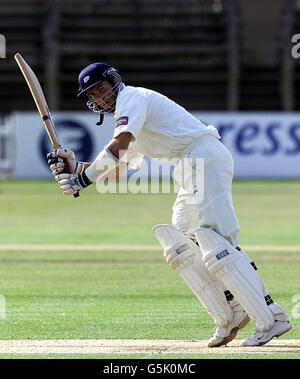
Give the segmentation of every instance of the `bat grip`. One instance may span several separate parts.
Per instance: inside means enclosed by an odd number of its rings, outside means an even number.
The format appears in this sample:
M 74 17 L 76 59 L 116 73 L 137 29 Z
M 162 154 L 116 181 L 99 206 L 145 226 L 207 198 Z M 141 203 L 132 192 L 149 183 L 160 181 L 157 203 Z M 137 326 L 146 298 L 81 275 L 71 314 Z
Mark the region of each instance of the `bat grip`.
M 70 167 L 66 158 L 63 158 L 65 170 L 63 171 L 66 173 L 72 174 L 71 173 Z M 80 196 L 79 191 L 77 192 L 73 195 L 75 197 L 73 198 L 78 198 Z

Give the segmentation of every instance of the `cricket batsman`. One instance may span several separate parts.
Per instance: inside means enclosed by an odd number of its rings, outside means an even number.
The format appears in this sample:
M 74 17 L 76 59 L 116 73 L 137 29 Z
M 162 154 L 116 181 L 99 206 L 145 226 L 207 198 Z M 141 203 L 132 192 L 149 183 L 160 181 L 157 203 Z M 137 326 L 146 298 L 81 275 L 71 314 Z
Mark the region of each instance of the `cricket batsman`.
M 241 341 L 241 346 L 260 346 L 290 330 L 291 326 L 287 312 L 271 298 L 257 272 L 255 265 L 243 250 L 238 246 L 239 225 L 232 202 L 233 157 L 221 141 L 217 129 L 210 125 L 206 126 L 185 109 L 162 94 L 149 89 L 125 85 L 116 69 L 105 63 L 100 62 L 89 65 L 81 71 L 78 78 L 80 90 L 78 96 L 87 95 L 87 106 L 100 115 L 99 126 L 103 121 L 104 113 L 114 113 L 115 127 L 113 138 L 98 155 L 93 162 L 78 162 L 73 151 L 65 148 L 60 149 L 47 155 L 49 166 L 64 195 L 72 195 L 101 179 L 112 178 L 117 179 L 126 168 L 138 169 L 145 155 L 151 158 L 162 158 L 177 161 L 173 174 L 174 181 L 179 189 L 176 200 L 173 206 L 172 225 L 162 224 L 154 226 L 153 231 L 164 251 L 164 256 L 167 262 L 184 280 L 215 322 L 216 330 L 208 342 L 208 347 L 216 347 L 227 344 L 236 337 L 238 331 L 246 325 L 251 318 L 255 326 L 254 333 Z M 67 160 L 71 170 L 71 174 L 64 173 L 63 157 Z

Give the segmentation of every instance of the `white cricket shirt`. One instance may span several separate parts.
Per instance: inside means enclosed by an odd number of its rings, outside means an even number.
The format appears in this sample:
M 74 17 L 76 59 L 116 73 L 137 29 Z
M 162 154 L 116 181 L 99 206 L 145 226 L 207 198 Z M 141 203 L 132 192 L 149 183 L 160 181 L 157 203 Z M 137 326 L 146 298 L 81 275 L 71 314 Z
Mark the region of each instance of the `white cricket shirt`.
M 133 137 L 128 149 L 127 159 L 130 163 L 129 167 L 134 168 L 138 168 L 142 161 L 144 155 L 153 158 L 162 158 L 171 159 L 178 158 L 182 155 L 183 151 L 197 139 L 204 135 L 210 134 L 220 139 L 220 137 L 216 128 L 210 125 L 206 126 L 184 108 L 160 93 L 141 87 L 125 86 L 118 95 L 116 102 L 115 116 L 116 122 L 114 137 L 118 136 L 121 132 L 130 132 Z

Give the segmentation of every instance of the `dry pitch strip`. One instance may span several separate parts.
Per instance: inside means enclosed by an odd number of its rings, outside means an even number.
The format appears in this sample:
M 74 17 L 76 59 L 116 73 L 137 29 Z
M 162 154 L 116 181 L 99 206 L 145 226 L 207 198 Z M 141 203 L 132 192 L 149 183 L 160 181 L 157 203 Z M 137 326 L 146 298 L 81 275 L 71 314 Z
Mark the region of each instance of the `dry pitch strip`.
M 128 340 L 106 339 L 99 339 L 95 340 L 89 339 L 72 340 L 74 339 L 54 340 L 0 340 L 0 354 L 6 353 L 17 354 L 99 354 L 136 354 L 140 353 L 149 354 L 219 354 L 245 353 L 249 354 L 256 353 L 270 354 L 279 353 L 300 353 L 300 339 L 274 339 L 264 346 L 258 347 L 243 347 L 239 346 L 239 340 L 233 341 L 227 346 L 212 349 L 206 346 L 207 341 L 203 340 Z

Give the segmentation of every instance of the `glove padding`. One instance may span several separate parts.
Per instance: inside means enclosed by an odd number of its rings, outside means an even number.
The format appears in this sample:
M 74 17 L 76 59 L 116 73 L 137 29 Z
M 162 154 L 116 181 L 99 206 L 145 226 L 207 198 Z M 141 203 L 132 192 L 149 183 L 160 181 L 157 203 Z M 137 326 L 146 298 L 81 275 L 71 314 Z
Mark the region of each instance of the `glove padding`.
M 83 172 L 84 168 L 84 164 L 81 162 L 75 160 L 75 154 L 72 150 L 66 149 L 59 149 L 47 154 L 46 158 L 48 159 L 48 164 L 53 175 L 55 176 L 60 173 L 65 172 L 79 174 Z
M 84 172 L 81 174 L 70 174 L 64 173 L 56 175 L 55 178 L 58 182 L 60 188 L 65 195 L 73 195 L 85 188 L 92 183 L 87 177 Z

